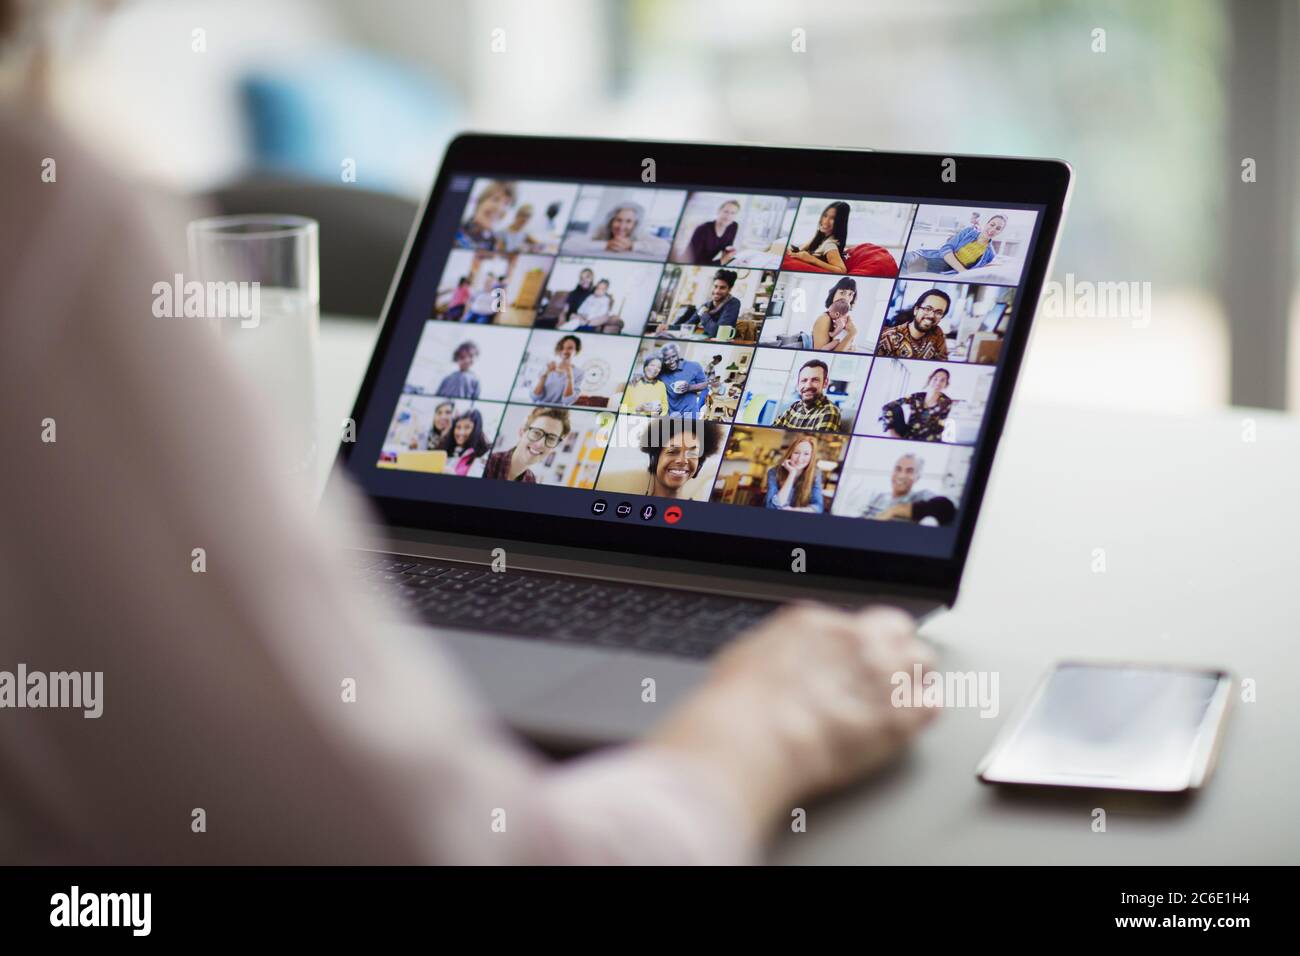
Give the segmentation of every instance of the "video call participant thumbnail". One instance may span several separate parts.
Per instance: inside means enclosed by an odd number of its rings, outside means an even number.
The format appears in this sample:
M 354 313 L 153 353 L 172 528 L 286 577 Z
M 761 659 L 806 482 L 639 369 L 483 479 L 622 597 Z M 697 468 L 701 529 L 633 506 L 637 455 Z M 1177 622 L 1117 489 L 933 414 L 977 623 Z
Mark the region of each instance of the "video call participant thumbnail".
M 930 273 L 952 275 L 988 265 L 994 261 L 995 253 L 993 242 L 1007 226 L 1008 217 L 1001 213 L 990 216 L 981 226 L 976 212 L 970 224 L 954 232 L 938 247 L 914 250 L 906 253 L 903 260 L 903 271 L 909 273 Z
M 947 369 L 941 367 L 933 370 L 926 379 L 926 391 L 912 393 L 889 402 L 883 406 L 880 419 L 885 434 L 892 437 L 935 442 L 942 441 L 947 421 L 953 406 L 953 400 L 945 391 L 949 385 L 951 376 Z
M 518 431 L 517 441 L 514 446 L 489 455 L 483 473 L 484 478 L 536 483 L 540 480 L 532 468 L 540 463 L 546 455 L 558 447 L 571 430 L 571 422 L 567 409 L 536 407 L 529 412 L 525 421 Z
M 915 207 L 911 204 L 834 201 L 822 206 L 823 200 L 805 199 L 801 205 L 792 236 L 781 265 L 781 270 L 806 271 L 893 278 L 898 274 L 898 261 L 888 246 L 892 245 L 900 254 Z
M 585 318 L 590 313 L 581 311 L 584 302 L 595 292 L 596 280 L 594 271 L 590 268 L 585 267 L 580 270 L 577 281 L 573 288 L 565 294 L 563 303 L 558 310 L 556 318 L 556 327 L 561 326 L 572 317 L 581 315 Z
M 385 449 L 394 452 L 399 451 L 433 450 L 451 428 L 455 413 L 455 402 L 448 400 L 433 400 L 423 397 L 407 395 L 400 400 L 384 444 Z
M 664 416 L 640 421 L 633 418 L 621 418 L 596 485 L 597 490 L 688 500 L 707 500 L 711 491 L 713 472 L 707 465 L 720 454 L 725 443 L 726 429 L 723 425 L 690 418 Z
M 570 405 L 577 399 L 583 370 L 574 362 L 582 347 L 582 341 L 575 335 L 564 335 L 556 342 L 554 358 L 549 361 L 531 392 L 533 401 L 547 404 Z
M 825 311 L 814 320 L 812 331 L 812 349 L 822 351 L 855 352 L 857 329 L 851 313 L 857 299 L 857 283 L 853 278 L 845 277 L 837 281 L 826 296 Z
M 684 260 L 696 265 L 718 264 L 725 265 L 736 257 L 736 241 L 739 225 L 737 218 L 742 208 L 739 200 L 728 198 L 720 204 L 713 220 L 700 223 L 693 231 L 683 256 Z
M 669 238 L 676 226 L 686 195 L 684 191 L 646 188 L 620 188 L 600 186 L 584 186 L 579 197 L 579 207 L 585 211 L 578 215 L 591 217 L 587 223 L 572 218 L 561 250 L 567 255 L 609 257 L 662 261 L 667 257 L 670 247 Z
M 561 232 L 566 225 L 578 191 L 576 184 L 478 179 L 467 203 L 465 215 L 455 237 L 457 247 L 500 253 L 541 253 L 553 255 L 558 251 Z
M 660 376 L 663 368 L 663 362 L 659 354 L 651 353 L 644 358 L 640 373 L 635 373 L 624 393 L 620 408 L 620 412 L 651 416 L 666 416 L 669 412 L 669 398 L 666 386 Z
M 825 394 L 830 381 L 828 364 L 818 359 L 813 359 L 804 363 L 798 371 L 796 387 L 800 397 L 791 403 L 781 412 L 773 423 L 773 427 L 836 432 L 841 430 L 842 420 L 840 409 Z
M 622 328 L 622 319 L 614 314 L 614 299 L 611 293 L 610 281 L 604 277 L 593 283 L 591 290 L 580 295 L 580 303 L 564 322 L 557 326 L 562 329 L 589 332 L 597 331 L 601 332 L 618 333 Z
M 577 407 L 614 410 L 618 409 L 641 342 L 636 337 L 561 332 L 553 330 L 535 330 L 531 337 L 519 367 L 516 383 L 510 394 L 510 402 L 522 404 L 557 404 Z
M 446 434 L 441 436 L 431 450 L 444 451 L 447 455 L 447 461 L 443 473 L 464 477 L 473 476 L 483 467 L 483 461 L 489 450 L 492 436 L 487 434 L 482 413 L 478 408 L 469 408 L 456 416 Z
M 940 289 L 932 289 L 921 294 L 912 308 L 902 313 L 895 324 L 882 329 L 876 349 L 876 355 L 907 359 L 948 360 L 947 338 L 940 324 L 951 308 L 951 297 Z
M 710 339 L 717 337 L 721 328 L 735 329 L 740 316 L 742 303 L 732 292 L 739 274 L 734 270 L 720 269 L 714 272 L 709 288 L 708 299 L 695 305 L 690 320 L 696 325 L 696 329 Z M 674 323 L 674 327 L 681 323 Z
M 452 354 L 452 359 L 456 366 L 456 370 L 449 373 L 439 382 L 435 391 L 436 395 L 445 397 L 475 399 L 480 398 L 481 384 L 479 379 L 472 369 L 480 354 L 477 344 L 469 339 L 457 345 Z
M 800 435 L 793 438 L 788 444 L 779 462 L 769 469 L 765 477 L 764 500 L 766 509 L 818 513 L 826 512 L 826 504 L 821 473 L 818 466 L 823 456 L 817 439 L 810 435 Z
M 804 513 L 829 513 L 836 495 L 841 464 L 849 439 L 841 435 L 788 431 L 767 427 L 734 425 L 715 480 L 711 502 Z
M 507 400 L 517 370 L 531 333 L 530 329 L 504 326 L 477 326 L 471 330 L 456 324 L 429 319 L 424 325 L 403 385 L 403 393 L 457 399 L 503 401 Z
M 496 250 L 499 240 L 498 231 L 517 198 L 517 187 L 514 182 L 502 181 L 490 181 L 480 192 L 469 210 L 469 214 L 456 233 L 455 244 L 463 248 L 486 250 Z
M 938 445 L 857 436 L 852 440 L 842 472 L 832 512 L 843 517 L 934 526 L 950 525 L 955 519 L 962 488 L 966 485 L 973 450 L 966 446 L 944 444 Z
M 888 491 L 879 491 L 872 496 L 861 516 L 869 519 L 919 522 L 928 517 L 933 518 L 937 524 L 948 525 L 955 516 L 956 510 L 951 500 L 928 490 L 914 487 L 923 474 L 925 463 L 920 455 L 908 452 L 898 457 L 893 467 Z
M 786 272 L 781 273 L 761 329 L 759 344 L 779 347 L 826 352 L 869 354 L 875 351 L 881 322 L 890 304 L 895 281 L 887 279 Z
M 616 206 L 593 228 L 588 236 L 571 241 L 565 248 L 567 252 L 592 255 L 602 254 L 636 256 L 640 258 L 659 259 L 666 257 L 668 250 L 667 240 L 647 233 L 644 229 L 646 210 L 637 202 L 627 201 Z
M 701 266 L 726 266 L 733 269 L 778 269 L 799 207 L 799 200 L 794 197 L 765 194 L 748 194 L 699 191 L 691 193 L 682 212 L 670 255 L 670 262 Z
M 659 377 L 666 387 L 669 405 L 668 411 L 671 416 L 692 418 L 699 417 L 700 409 L 706 400 L 709 387 L 709 378 L 703 366 L 697 362 L 685 359 L 676 344 L 669 342 L 659 349 L 662 370 Z

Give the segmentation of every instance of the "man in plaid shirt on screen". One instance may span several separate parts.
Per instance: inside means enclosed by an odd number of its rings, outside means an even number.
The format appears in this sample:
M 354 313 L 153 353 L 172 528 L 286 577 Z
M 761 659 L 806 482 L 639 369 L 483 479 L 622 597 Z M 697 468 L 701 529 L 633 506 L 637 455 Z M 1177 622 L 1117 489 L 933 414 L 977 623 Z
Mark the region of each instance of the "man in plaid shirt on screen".
M 797 388 L 801 398 L 790 404 L 773 423 L 775 427 L 835 432 L 841 429 L 841 414 L 839 408 L 824 394 L 829 381 L 829 371 L 827 363 L 813 358 L 800 367 Z

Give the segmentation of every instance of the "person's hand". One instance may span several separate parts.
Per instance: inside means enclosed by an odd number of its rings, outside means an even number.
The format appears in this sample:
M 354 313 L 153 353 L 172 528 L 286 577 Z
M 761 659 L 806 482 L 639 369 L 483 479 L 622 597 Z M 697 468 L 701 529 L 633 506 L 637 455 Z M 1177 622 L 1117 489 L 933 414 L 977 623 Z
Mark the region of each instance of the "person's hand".
M 549 375 L 557 370 L 557 366 L 556 361 L 552 360 L 547 363 L 545 374 Z
M 803 466 L 797 465 L 794 463 L 793 459 L 788 459 L 781 464 L 789 477 L 797 476 L 802 470 Z
M 676 394 L 681 395 L 686 391 L 687 387 L 686 383 L 682 381 L 673 382 L 671 387 Z
M 918 663 L 923 673 L 935 663 L 932 651 L 916 639 L 912 619 L 901 611 L 877 606 L 855 614 L 822 606 L 800 605 L 779 611 L 722 651 L 707 682 L 652 734 L 647 743 L 697 755 L 731 776 L 753 815 L 755 825 L 762 828 L 787 815 L 796 800 L 848 784 L 896 756 L 936 712 L 931 708 L 892 706 L 893 675 L 904 672 L 912 680 Z
M 910 520 L 912 516 L 911 503 L 890 505 L 874 517 L 879 520 L 892 520 L 905 519 Z

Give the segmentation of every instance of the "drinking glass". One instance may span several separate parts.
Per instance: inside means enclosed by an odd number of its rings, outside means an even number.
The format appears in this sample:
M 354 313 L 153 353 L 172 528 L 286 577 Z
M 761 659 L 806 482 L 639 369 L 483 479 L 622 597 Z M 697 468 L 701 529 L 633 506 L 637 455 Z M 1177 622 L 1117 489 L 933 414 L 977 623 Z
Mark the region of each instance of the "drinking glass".
M 299 216 L 260 214 L 205 218 L 188 224 L 190 276 L 186 277 L 187 295 L 192 281 L 200 282 L 205 293 L 206 315 L 271 422 L 283 457 L 276 464 L 302 482 L 304 489 L 317 490 L 317 417 L 315 379 L 319 318 L 318 222 Z

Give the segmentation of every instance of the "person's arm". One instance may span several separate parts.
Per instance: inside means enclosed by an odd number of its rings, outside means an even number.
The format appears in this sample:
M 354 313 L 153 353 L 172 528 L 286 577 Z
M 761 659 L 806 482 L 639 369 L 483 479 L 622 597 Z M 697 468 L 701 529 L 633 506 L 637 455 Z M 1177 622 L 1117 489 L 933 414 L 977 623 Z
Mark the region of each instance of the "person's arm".
M 693 232 L 689 243 L 690 261 L 696 265 L 705 265 L 709 263 L 710 259 L 707 247 L 707 231 L 713 229 L 713 223 L 710 221 L 697 226 Z
M 363 541 L 314 507 L 311 492 L 291 481 L 264 404 L 245 393 L 201 321 L 153 318 L 149 289 L 178 270 L 155 250 L 139 200 L 67 159 L 57 187 L 35 191 L 24 184 L 52 141 L 44 135 L 22 150 L 0 138 L 0 185 L 7 216 L 0 238 L 0 300 L 5 314 L 41 317 L 0 329 L 0 374 L 10 390 L 0 408 L 0 431 L 13 453 L 0 471 L 0 562 L 6 569 L 6 624 L 0 637 L 7 659 L 104 672 L 103 716 L 87 721 L 79 711 L 13 710 L 0 737 L 0 769 L 30 853 L 79 863 L 738 862 L 752 860 L 761 836 L 799 795 L 842 783 L 892 754 L 930 711 L 889 707 L 889 674 L 925 659 L 902 615 L 882 611 L 859 617 L 823 609 L 784 613 L 724 654 L 709 681 L 642 743 L 554 767 L 501 732 L 424 627 L 383 627 L 381 612 L 360 600 L 338 562 L 340 548 Z M 179 221 L 165 233 L 170 248 L 184 247 Z M 76 587 L 67 581 L 67 555 L 77 555 Z M 46 419 L 57 423 L 57 441 L 42 441 Z M 358 504 L 346 487 L 330 506 Z
M 831 339 L 830 335 L 831 321 L 828 313 L 824 312 L 814 320 L 812 328 L 812 347 L 816 350 L 827 350 L 831 345 Z
M 582 376 L 582 372 L 578 370 L 571 364 L 567 372 L 565 388 L 560 398 L 560 403 L 566 405 L 570 405 L 574 404 L 579 396 L 579 391 L 576 387 L 576 379 Z
M 724 305 L 721 310 L 718 320 L 719 327 L 727 326 L 736 327 L 740 312 L 740 300 L 736 297 L 732 296 Z
M 735 244 L 739 227 L 738 223 L 732 222 L 724 233 L 722 240 L 722 247 L 715 258 L 720 265 L 726 265 L 736 257 Z
M 823 268 L 827 262 L 806 251 L 800 250 L 788 252 L 787 254 L 791 257 L 799 261 Z
M 842 257 L 839 249 L 832 245 L 827 251 L 825 257 L 825 265 L 828 271 L 839 274 L 843 274 L 847 273 L 847 267 Z
M 951 235 L 948 239 L 939 249 L 940 256 L 955 272 L 963 272 L 967 271 L 966 267 L 960 263 L 955 254 L 956 250 L 977 237 L 978 231 L 970 227 L 966 227 Z
M 810 504 L 814 513 L 822 513 L 824 510 L 824 496 L 822 484 L 822 479 L 820 473 L 815 472 L 814 476 L 814 480 L 810 494 Z M 809 467 L 815 467 L 810 464 Z
M 666 258 L 668 251 L 668 242 L 661 237 L 653 235 L 644 235 L 633 239 L 626 250 L 632 253 L 650 257 Z
M 662 416 L 668 414 L 669 410 L 669 398 L 667 389 L 665 385 L 662 381 L 656 381 L 656 399 L 659 404 L 658 410 L 654 414 Z
M 649 407 L 653 399 L 654 390 L 645 383 L 636 383 L 625 390 L 621 404 L 621 412 L 642 415 L 652 414 Z
M 840 334 L 839 339 L 834 348 L 835 351 L 850 351 L 855 344 L 856 330 L 856 326 L 852 319 L 851 315 L 846 316 L 845 325 Z
M 79 712 L 26 711 L 6 716 L 11 732 L 0 738 L 0 773 L 32 806 L 31 837 L 47 830 L 76 862 L 741 862 L 752 858 L 757 838 L 741 780 L 714 768 L 689 733 L 661 746 L 634 748 L 553 768 L 497 730 L 426 630 L 384 627 L 382 613 L 363 602 L 335 562 L 352 535 L 315 513 L 310 492 L 293 484 L 263 406 L 243 392 L 202 321 L 152 317 L 150 286 L 180 270 L 151 250 L 134 202 L 110 202 L 118 187 L 70 177 L 43 193 L 55 207 L 23 215 L 7 201 L 0 290 L 6 314 L 40 315 L 43 321 L 5 331 L 0 373 L 21 395 L 0 405 L 1 433 L 24 452 L 0 471 L 1 561 L 8 577 L 4 657 L 104 672 L 103 717 L 86 721 Z M 57 442 L 40 442 L 44 418 L 57 420 Z M 66 584 L 66 556 L 78 555 L 77 587 Z M 15 161 L 0 163 L 11 184 L 21 181 Z M 167 237 L 183 249 L 183 221 Z M 190 829 L 200 813 L 207 832 Z

